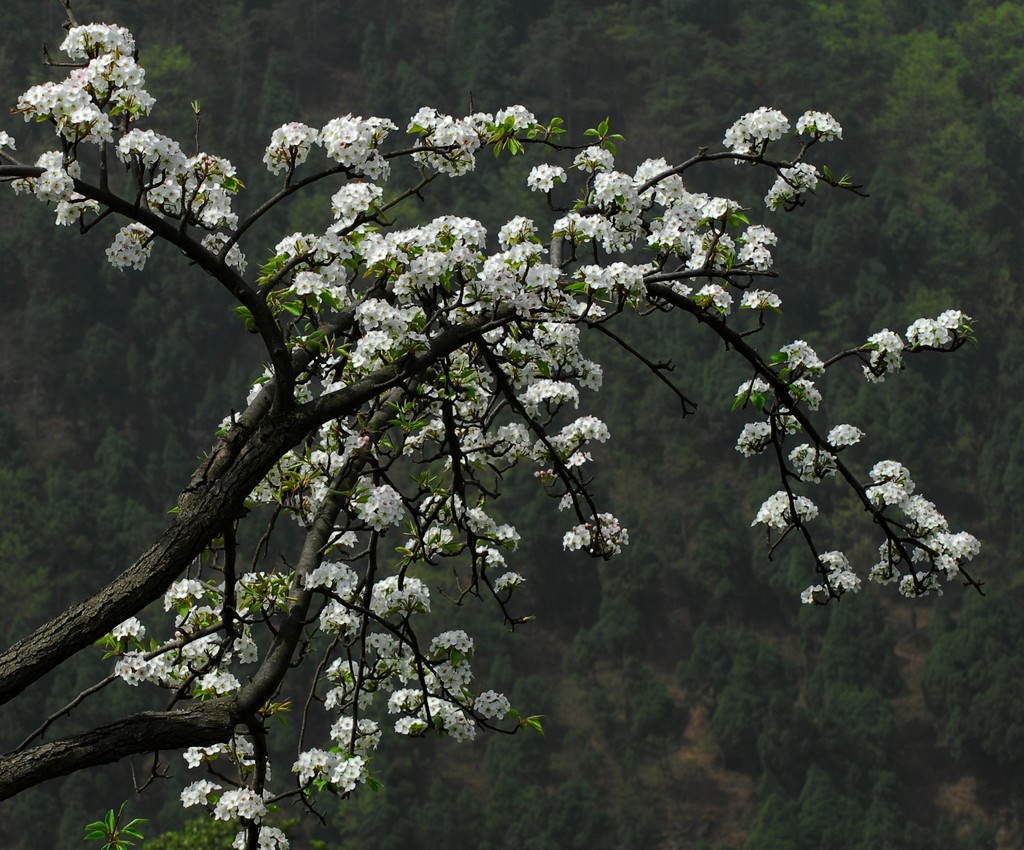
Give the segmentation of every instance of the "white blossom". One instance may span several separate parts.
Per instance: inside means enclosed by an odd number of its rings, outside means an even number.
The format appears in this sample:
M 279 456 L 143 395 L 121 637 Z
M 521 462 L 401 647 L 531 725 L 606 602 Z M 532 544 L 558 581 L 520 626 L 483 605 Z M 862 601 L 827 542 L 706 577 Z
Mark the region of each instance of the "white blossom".
M 761 107 L 754 111 L 745 114 L 732 125 L 726 132 L 723 143 L 728 148 L 739 154 L 752 154 L 758 152 L 768 140 L 779 140 L 783 134 L 789 131 L 790 127 L 789 121 L 782 112 L 768 107 Z
M 832 428 L 828 433 L 826 439 L 830 446 L 834 448 L 839 448 L 853 445 L 859 442 L 864 435 L 863 431 L 856 427 L 848 424 L 841 424 Z
M 765 421 L 745 424 L 738 438 L 735 447 L 744 457 L 750 457 L 763 451 L 769 444 L 771 440 L 771 424 Z
M 262 161 L 273 175 L 296 167 L 305 161 L 312 146 L 320 143 L 318 130 L 299 122 L 291 122 L 281 126 L 273 132 L 270 143 L 266 150 Z
M 883 330 L 869 337 L 866 344 L 861 349 L 869 351 L 869 362 L 864 368 L 864 374 L 868 381 L 876 383 L 883 382 L 887 374 L 900 371 L 903 367 L 902 353 L 904 348 L 903 340 L 895 333 L 887 329 Z
M 800 134 L 810 134 L 822 141 L 831 141 L 842 138 L 842 128 L 830 113 L 824 113 L 808 110 L 796 121 L 796 131 Z
M 214 818 L 218 820 L 233 820 L 239 818 L 254 820 L 264 817 L 267 813 L 267 808 L 262 798 L 251 788 L 240 788 L 225 791 L 217 802 L 213 814 Z
M 778 491 L 767 499 L 761 506 L 754 520 L 750 525 L 762 524 L 769 528 L 784 530 L 794 523 L 794 518 L 789 495 L 786 491 Z M 818 508 L 811 500 L 804 496 L 793 496 L 796 515 L 802 522 L 815 518 L 818 513 Z
M 368 525 L 379 532 L 390 526 L 399 524 L 405 516 L 405 508 L 399 493 L 388 484 L 373 486 L 363 481 L 358 489 L 353 508 L 357 516 Z
M 222 790 L 222 786 L 207 780 L 199 780 L 185 787 L 181 793 L 180 797 L 183 807 L 189 807 L 197 805 L 207 805 L 209 796 Z
M 544 163 L 532 168 L 527 179 L 528 187 L 533 191 L 541 191 L 548 192 L 552 190 L 556 182 L 566 182 L 567 176 L 564 168 Z
M 129 267 L 139 270 L 143 268 L 152 251 L 153 241 L 153 232 L 148 228 L 138 223 L 132 223 L 122 227 L 117 233 L 113 242 L 106 250 L 106 257 L 112 266 L 120 270 Z

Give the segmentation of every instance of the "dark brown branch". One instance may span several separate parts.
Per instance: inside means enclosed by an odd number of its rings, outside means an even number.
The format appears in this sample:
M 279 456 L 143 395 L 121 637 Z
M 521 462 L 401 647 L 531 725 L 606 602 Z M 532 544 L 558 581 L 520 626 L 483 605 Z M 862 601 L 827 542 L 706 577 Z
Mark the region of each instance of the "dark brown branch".
M 0 800 L 7 799 L 42 782 L 86 768 L 115 762 L 128 756 L 159 750 L 174 750 L 192 746 L 207 746 L 229 740 L 239 719 L 238 705 L 234 699 L 217 699 L 166 712 L 145 712 L 120 719 L 115 723 L 3 757 L 0 761 Z

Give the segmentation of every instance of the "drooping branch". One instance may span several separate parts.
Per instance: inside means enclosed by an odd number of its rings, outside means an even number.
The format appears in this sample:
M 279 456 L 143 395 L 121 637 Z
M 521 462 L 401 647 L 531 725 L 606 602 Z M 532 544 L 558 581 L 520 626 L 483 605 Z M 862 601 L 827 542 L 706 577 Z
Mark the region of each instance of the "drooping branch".
M 249 311 L 273 365 L 277 378 L 275 403 L 284 410 L 290 403 L 280 401 L 289 396 L 294 380 L 294 373 L 282 330 L 263 300 L 241 275 L 181 228 L 174 220 L 162 217 L 134 201 L 128 200 L 110 191 L 75 177 L 74 182 L 75 191 L 87 199 L 97 201 L 105 211 L 110 211 L 147 228 L 157 237 L 175 246 L 189 259 L 221 283 L 236 300 Z M 6 165 L 0 165 L 0 179 L 38 179 L 44 172 L 44 168 Z

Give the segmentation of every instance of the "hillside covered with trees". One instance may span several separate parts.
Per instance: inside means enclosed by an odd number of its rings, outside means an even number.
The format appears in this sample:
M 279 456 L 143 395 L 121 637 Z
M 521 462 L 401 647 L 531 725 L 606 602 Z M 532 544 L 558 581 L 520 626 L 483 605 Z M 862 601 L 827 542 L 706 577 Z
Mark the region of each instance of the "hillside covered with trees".
M 798 0 L 776 4 L 490 0 L 392 3 L 261 0 L 162 4 L 77 0 L 78 19 L 122 22 L 136 34 L 162 131 L 186 140 L 196 133 L 190 101 L 200 101 L 203 144 L 231 156 L 254 199 L 274 187 L 260 160 L 272 130 L 293 119 L 318 126 L 343 113 L 389 116 L 400 126 L 423 104 L 457 113 L 523 103 L 539 115 L 560 115 L 575 135 L 610 115 L 625 169 L 655 155 L 677 162 L 720 139 L 735 118 L 760 106 L 828 110 L 844 124 L 844 140 L 829 154 L 871 197 L 832 197 L 775 220 L 787 308 L 766 333 L 781 345 L 796 327 L 816 327 L 812 344 L 826 349 L 955 305 L 973 317 L 980 346 L 867 387 L 856 369 L 830 377 L 830 416 L 859 423 L 882 453 L 893 451 L 985 544 L 974 569 L 986 595 L 950 586 L 940 599 L 905 601 L 873 585 L 824 609 L 799 604 L 807 578 L 806 553 L 781 549 L 771 561 L 750 517 L 773 488 L 770 468 L 742 460 L 733 448 L 743 420 L 730 410 L 736 386 L 748 378 L 711 340 L 668 323 L 625 326 L 636 342 L 653 339 L 698 412 L 682 420 L 677 397 L 642 377 L 614 345 L 594 355 L 608 366 L 599 403 L 615 442 L 596 451 L 601 497 L 629 529 L 644 528 L 621 557 L 606 563 L 571 555 L 523 480 L 510 480 L 503 510 L 535 534 L 516 558 L 530 582 L 521 590 L 533 621 L 509 634 L 487 613 L 466 605 L 459 621 L 497 650 L 486 676 L 509 684 L 512 702 L 544 717 L 545 736 L 482 736 L 468 745 L 433 739 L 382 743 L 382 792 L 363 790 L 331 807 L 326 830 L 312 822 L 298 828 L 308 847 L 595 848 L 987 850 L 1020 846 L 1024 733 L 1021 556 L 1024 466 L 1024 342 L 1016 309 L 1024 115 L 1024 4 L 989 0 Z M 8 603 L 0 631 L 7 645 L 119 570 L 150 542 L 229 407 L 243 402 L 257 347 L 231 320 L 227 297 L 168 263 L 127 278 L 103 263 L 99 240 L 53 229 L 47 209 L 0 202 L 0 243 L 6 262 L 0 380 L 6 402 L 0 410 L 0 566 Z M 146 841 L 147 848 L 228 847 L 216 824 L 185 824 L 176 782 L 159 782 L 135 796 L 128 764 L 50 784 L 0 805 L 4 847 L 79 847 L 84 825 L 129 798 L 128 811 L 150 819 L 145 834 L 193 832 Z M 496 230 L 512 211 L 543 210 L 544 200 L 525 189 L 530 154 L 512 162 L 484 163 L 471 191 L 442 184 L 402 216 L 468 215 Z M 39 46 L 57 44 L 64 16 L 57 1 L 8 0 L 9 27 L 0 29 L 0 70 L 7 102 L 49 74 Z M 19 719 L 21 738 L 73 693 L 109 672 L 99 647 L 79 666 L 35 687 L 38 712 Z M 822 523 L 866 564 L 874 557 L 861 510 L 834 490 L 822 493 Z M 266 244 L 315 220 L 330 195 L 313 192 L 282 208 L 266 226 Z M 106 703 L 86 704 L 74 722 L 94 725 L 140 700 L 134 689 L 111 687 Z M 742 170 L 723 161 L 702 189 L 741 197 Z M 19 134 L 21 116 L 9 116 L 0 127 Z

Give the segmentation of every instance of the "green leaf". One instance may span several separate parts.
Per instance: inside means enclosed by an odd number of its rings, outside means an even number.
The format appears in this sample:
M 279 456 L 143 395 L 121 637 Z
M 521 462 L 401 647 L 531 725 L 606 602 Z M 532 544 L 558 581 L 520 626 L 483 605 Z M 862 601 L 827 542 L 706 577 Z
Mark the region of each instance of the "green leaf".
M 142 840 L 143 836 L 139 831 L 137 827 L 146 822 L 146 819 L 140 818 L 136 818 L 131 821 L 122 828 L 122 833 Z
M 541 722 L 542 715 L 528 717 L 521 721 L 521 725 L 532 729 L 544 736 L 544 731 Z

